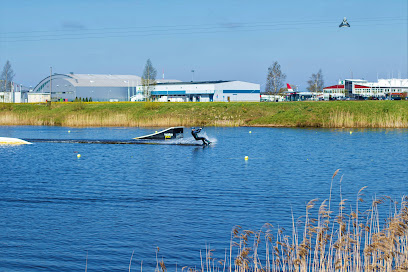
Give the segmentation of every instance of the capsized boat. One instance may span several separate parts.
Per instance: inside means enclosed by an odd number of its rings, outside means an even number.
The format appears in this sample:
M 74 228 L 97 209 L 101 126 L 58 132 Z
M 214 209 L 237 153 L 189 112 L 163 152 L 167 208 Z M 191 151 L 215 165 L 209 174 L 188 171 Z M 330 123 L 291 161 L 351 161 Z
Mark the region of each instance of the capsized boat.
M 27 144 L 31 144 L 30 142 L 20 139 L 16 138 L 2 137 L 0 137 L 0 145 L 18 145 Z
M 184 127 L 171 127 L 164 130 L 156 132 L 152 134 L 147 135 L 134 138 L 132 139 L 141 140 L 167 140 L 183 138 L 183 135 Z

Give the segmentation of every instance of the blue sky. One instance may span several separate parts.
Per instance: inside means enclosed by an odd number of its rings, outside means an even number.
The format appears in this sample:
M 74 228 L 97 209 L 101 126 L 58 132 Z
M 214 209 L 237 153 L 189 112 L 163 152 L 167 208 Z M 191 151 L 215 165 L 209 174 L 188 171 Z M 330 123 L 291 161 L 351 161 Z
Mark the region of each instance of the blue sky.
M 243 80 L 265 85 L 267 69 L 275 60 L 280 63 L 289 83 L 300 86 L 301 91 L 306 88 L 306 82 L 312 74 L 322 69 L 326 86 L 336 84 L 339 79 L 352 77 L 373 80 L 394 76 L 407 78 L 407 35 L 407 0 L 383 1 L 331 1 L 239 1 L 179 1 L 119 1 L 76 1 L 2 1 L 0 23 L 0 67 L 9 59 L 16 74 L 15 81 L 28 86 L 34 86 L 49 74 L 51 65 L 54 73 L 119 74 L 130 74 L 141 75 L 146 60 L 150 58 L 161 79 L 163 70 L 167 79 L 192 80 L 191 70 L 195 69 L 194 80 Z M 346 29 L 337 27 L 345 16 L 352 27 Z

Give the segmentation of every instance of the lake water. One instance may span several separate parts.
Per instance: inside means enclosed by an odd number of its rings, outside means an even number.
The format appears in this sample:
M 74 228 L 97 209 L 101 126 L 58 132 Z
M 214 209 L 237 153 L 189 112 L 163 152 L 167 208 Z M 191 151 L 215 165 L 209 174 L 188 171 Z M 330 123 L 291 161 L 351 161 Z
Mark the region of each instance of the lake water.
M 344 175 L 340 186 L 344 197 L 350 200 L 350 205 L 354 204 L 358 190 L 366 185 L 365 199 L 369 201 L 376 196 L 387 195 L 398 200 L 408 191 L 407 179 L 408 130 L 365 130 L 335 129 L 243 128 L 205 128 L 205 134 L 216 143 L 208 148 L 189 146 L 165 145 L 119 145 L 56 143 L 39 143 L 21 146 L 0 146 L 0 271 L 85 271 L 86 261 L 88 271 L 128 271 L 130 259 L 133 251 L 132 271 L 140 271 L 141 260 L 145 271 L 154 271 L 156 246 L 160 248 L 158 257 L 163 259 L 168 269 L 174 271 L 176 266 L 200 266 L 200 251 L 209 246 L 215 250 L 214 256 L 221 259 L 229 246 L 231 231 L 236 224 L 246 229 L 259 230 L 265 222 L 289 228 L 292 222 L 291 213 L 298 217 L 304 214 L 305 204 L 313 198 L 325 199 L 329 197 L 331 178 L 336 169 L 341 169 L 333 184 L 333 202 L 338 202 L 340 176 Z M 112 139 L 125 140 L 153 132 L 158 129 L 117 128 L 15 127 L 0 127 L 0 136 L 35 139 Z

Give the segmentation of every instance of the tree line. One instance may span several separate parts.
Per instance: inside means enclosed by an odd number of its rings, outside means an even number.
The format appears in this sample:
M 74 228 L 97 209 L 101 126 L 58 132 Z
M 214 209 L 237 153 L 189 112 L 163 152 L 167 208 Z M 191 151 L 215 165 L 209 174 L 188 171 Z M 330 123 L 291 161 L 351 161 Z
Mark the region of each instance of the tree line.
M 286 74 L 282 72 L 280 64 L 276 60 L 268 69 L 267 78 L 265 88 L 265 93 L 277 95 L 287 91 L 287 89 L 285 86 Z M 142 86 L 143 94 L 146 99 L 146 101 L 150 101 L 151 97 L 151 91 L 156 83 L 157 70 L 153 67 L 152 63 L 149 58 L 145 65 L 142 77 Z M 307 82 L 307 90 L 311 92 L 322 92 L 324 87 L 324 81 L 323 74 L 321 68 L 317 73 L 313 73 L 310 78 Z
M 282 72 L 280 64 L 276 61 L 268 68 L 267 79 L 266 78 L 265 92 L 266 94 L 275 95 L 280 94 L 288 90 L 287 89 L 284 84 L 286 79 L 286 74 Z M 307 82 L 307 90 L 311 92 L 322 92 L 324 87 L 324 81 L 322 72 L 321 68 L 317 73 L 313 73 L 310 78 Z
M 275 60 L 272 65 L 268 69 L 268 70 L 265 88 L 265 93 L 276 95 L 288 91 L 285 86 L 286 74 L 282 72 L 281 65 Z M 147 59 L 141 79 L 143 94 L 147 101 L 151 101 L 151 92 L 156 84 L 157 71 L 154 67 L 150 59 Z M 0 92 L 11 91 L 11 85 L 15 75 L 9 60 L 7 60 L 0 75 Z M 320 68 L 317 73 L 313 73 L 307 83 L 307 90 L 311 92 L 323 92 L 324 82 L 322 71 Z M 80 100 L 77 97 L 76 100 Z
M 11 91 L 11 88 L 13 80 L 15 76 L 15 74 L 11 66 L 11 64 L 9 60 L 7 60 L 4 66 L 0 75 L 0 92 Z

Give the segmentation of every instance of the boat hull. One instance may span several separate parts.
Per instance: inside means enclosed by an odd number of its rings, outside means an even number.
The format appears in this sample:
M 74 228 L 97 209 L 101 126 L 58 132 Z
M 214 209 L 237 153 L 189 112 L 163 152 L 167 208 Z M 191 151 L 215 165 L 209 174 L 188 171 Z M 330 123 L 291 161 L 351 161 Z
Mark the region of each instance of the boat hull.
M 0 137 L 0 145 L 18 145 L 31 144 L 30 142 L 20 139 L 16 138 L 2 137 Z

